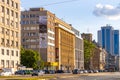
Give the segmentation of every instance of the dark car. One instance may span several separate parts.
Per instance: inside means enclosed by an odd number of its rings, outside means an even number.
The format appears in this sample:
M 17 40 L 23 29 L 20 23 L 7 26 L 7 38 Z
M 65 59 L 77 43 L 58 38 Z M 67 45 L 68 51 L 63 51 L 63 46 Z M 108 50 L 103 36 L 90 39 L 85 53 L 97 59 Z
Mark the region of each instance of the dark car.
M 49 70 L 49 74 L 55 74 L 55 70 Z
M 80 73 L 78 69 L 75 69 L 71 72 L 74 74 L 79 74 Z
M 17 75 L 19 74 L 20 75 L 25 75 L 26 73 L 26 71 L 24 70 L 19 70 L 14 73 Z
M 49 70 L 44 70 L 45 74 L 49 74 L 50 73 Z
M 64 71 L 62 70 L 59 70 L 55 71 L 55 73 L 64 73 Z

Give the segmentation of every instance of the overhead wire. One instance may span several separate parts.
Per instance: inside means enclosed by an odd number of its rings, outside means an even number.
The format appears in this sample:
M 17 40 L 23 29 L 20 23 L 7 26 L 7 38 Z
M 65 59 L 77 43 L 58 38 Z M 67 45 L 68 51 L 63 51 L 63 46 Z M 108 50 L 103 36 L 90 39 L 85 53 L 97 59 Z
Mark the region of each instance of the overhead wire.
M 78 1 L 79 0 L 66 0 L 68 1 L 57 2 L 48 4 L 42 5 L 41 4 L 42 7 L 52 5 L 65 3 Z

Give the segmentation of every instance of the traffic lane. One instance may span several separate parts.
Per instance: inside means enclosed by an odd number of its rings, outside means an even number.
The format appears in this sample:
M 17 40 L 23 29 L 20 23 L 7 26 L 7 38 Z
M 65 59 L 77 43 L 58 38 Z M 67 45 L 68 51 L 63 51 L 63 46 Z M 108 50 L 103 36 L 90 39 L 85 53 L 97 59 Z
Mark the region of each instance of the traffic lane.
M 69 77 L 71 76 L 61 77 L 57 77 L 54 79 L 50 79 L 53 80 L 120 80 L 120 73 L 119 72 L 115 73 L 117 72 L 113 73 L 101 73 L 91 74 L 85 75 L 73 76 Z

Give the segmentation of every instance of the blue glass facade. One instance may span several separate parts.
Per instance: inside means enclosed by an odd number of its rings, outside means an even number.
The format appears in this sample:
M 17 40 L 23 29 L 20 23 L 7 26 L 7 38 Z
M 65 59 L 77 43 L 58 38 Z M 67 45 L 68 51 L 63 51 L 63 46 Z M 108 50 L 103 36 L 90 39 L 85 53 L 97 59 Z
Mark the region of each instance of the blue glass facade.
M 102 29 L 102 47 L 105 48 L 105 29 Z
M 106 51 L 109 53 L 111 53 L 110 46 L 111 48 L 111 44 L 110 41 L 111 40 L 110 36 L 111 38 L 110 33 L 111 35 L 110 29 L 106 29 L 106 40 L 105 38 L 106 46 Z
M 114 54 L 117 55 L 119 54 L 119 30 L 114 30 Z
M 119 53 L 119 30 L 113 30 L 112 26 L 104 26 L 106 27 L 101 27 L 101 31 L 100 29 L 101 33 L 101 36 L 98 36 L 100 38 L 101 37 L 101 40 L 98 41 L 102 41 L 98 43 L 102 43 L 101 44 L 104 49 L 106 49 L 107 52 L 111 54 L 118 55 Z

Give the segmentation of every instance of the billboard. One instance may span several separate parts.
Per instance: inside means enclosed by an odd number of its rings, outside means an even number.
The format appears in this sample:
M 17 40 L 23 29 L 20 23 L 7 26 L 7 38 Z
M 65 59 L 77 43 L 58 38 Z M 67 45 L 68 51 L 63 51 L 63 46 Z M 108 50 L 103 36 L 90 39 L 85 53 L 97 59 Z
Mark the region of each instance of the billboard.
M 47 25 L 47 16 L 39 16 L 39 24 Z
M 40 34 L 39 38 L 40 40 L 40 44 L 39 42 L 40 48 L 47 48 L 47 33 L 42 34 L 44 33 Z
M 39 37 L 40 43 L 39 41 L 40 48 L 47 48 L 47 16 L 39 16 Z

